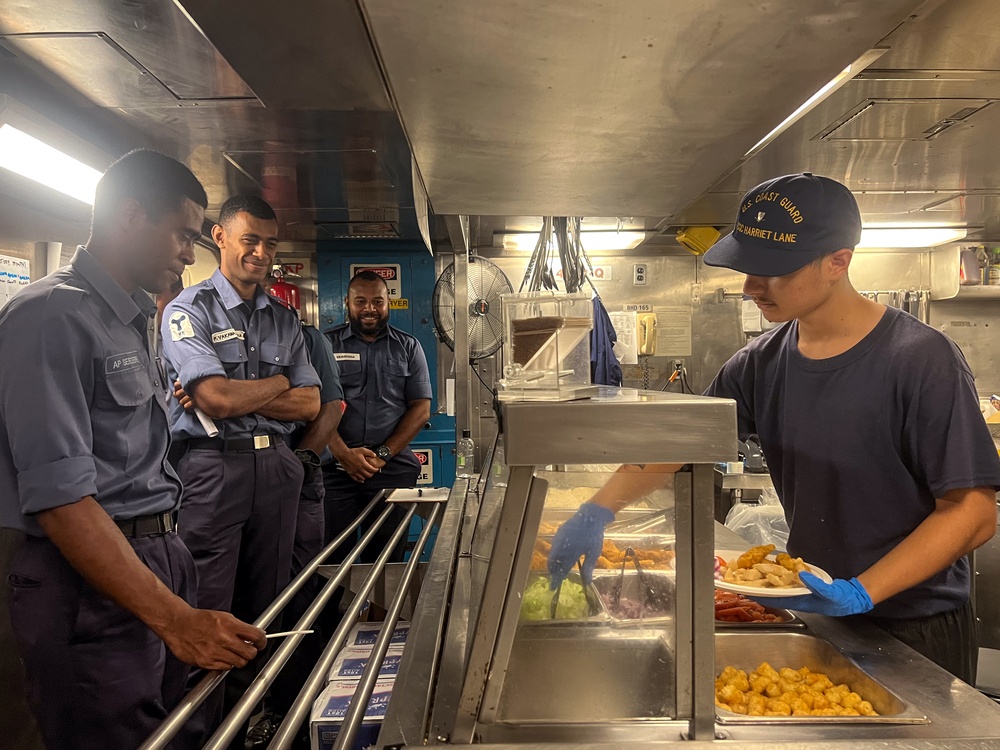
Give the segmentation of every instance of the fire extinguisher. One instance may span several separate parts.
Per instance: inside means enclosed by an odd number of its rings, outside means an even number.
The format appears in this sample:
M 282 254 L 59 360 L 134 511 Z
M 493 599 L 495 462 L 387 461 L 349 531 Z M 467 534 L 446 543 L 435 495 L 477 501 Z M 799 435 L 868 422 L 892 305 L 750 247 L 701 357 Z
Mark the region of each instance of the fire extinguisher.
M 300 292 L 299 287 L 286 281 L 280 267 L 276 266 L 272 271 L 272 275 L 275 280 L 271 283 L 269 291 L 271 295 L 283 302 L 287 306 L 293 308 L 298 312 L 301 312 L 300 301 Z

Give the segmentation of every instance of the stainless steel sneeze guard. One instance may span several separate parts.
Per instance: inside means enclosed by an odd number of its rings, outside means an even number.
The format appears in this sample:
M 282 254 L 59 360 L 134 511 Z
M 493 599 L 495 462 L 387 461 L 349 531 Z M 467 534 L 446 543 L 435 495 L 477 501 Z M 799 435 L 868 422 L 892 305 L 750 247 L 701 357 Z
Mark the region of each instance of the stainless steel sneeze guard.
M 512 466 L 618 463 L 697 463 L 712 464 L 735 459 L 736 410 L 735 401 L 700 396 L 601 387 L 598 397 L 569 403 L 545 402 L 516 402 L 505 405 L 504 413 L 506 462 Z
M 1000 749 L 1000 707 L 874 626 L 859 620 L 802 615 L 792 629 L 732 630 L 714 623 L 712 551 L 747 544 L 711 518 L 714 460 L 732 460 L 723 443 L 736 439 L 734 402 L 610 390 L 603 402 L 506 404 L 505 487 L 496 485 L 491 459 L 485 461 L 484 482 L 456 482 L 411 625 L 410 635 L 396 684 L 407 688 L 393 694 L 376 746 L 390 750 L 405 746 L 479 743 L 485 750 L 553 750 L 553 746 L 580 745 L 592 750 L 611 750 L 625 744 L 657 750 L 669 745 L 692 750 L 719 739 L 746 750 L 981 750 Z M 602 485 L 603 475 L 579 485 L 579 464 L 683 462 L 695 465 L 675 476 L 672 532 L 676 556 L 673 638 L 668 623 L 518 627 L 517 615 L 540 520 L 562 521 L 574 512 L 559 504 L 542 507 L 556 489 Z M 829 661 L 853 665 L 883 688 L 889 715 L 881 721 L 801 724 L 716 720 L 713 678 L 735 652 L 746 663 L 771 658 L 780 639 L 799 638 L 788 660 L 813 652 L 817 668 Z M 631 510 L 625 516 L 651 515 L 657 512 Z M 642 415 L 642 408 L 657 412 L 656 418 Z M 631 691 L 629 677 L 643 689 Z
M 736 437 L 735 403 L 728 400 L 601 387 L 599 397 L 587 401 L 552 403 L 509 403 L 504 406 L 506 456 L 510 467 L 504 491 L 486 484 L 482 498 L 474 497 L 480 514 L 455 546 L 458 551 L 448 622 L 441 622 L 436 636 L 444 641 L 437 683 L 430 687 L 432 712 L 427 728 L 431 741 L 458 743 L 483 742 L 506 734 L 519 721 L 508 713 L 517 706 L 504 688 L 510 662 L 525 650 L 518 622 L 523 590 L 549 484 L 536 470 L 550 464 L 692 463 L 694 469 L 675 487 L 676 613 L 669 638 L 652 637 L 634 653 L 669 654 L 670 687 L 647 707 L 665 730 L 664 737 L 710 739 L 715 736 L 711 562 L 714 551 L 712 507 L 712 463 L 735 459 Z M 416 708 L 414 700 L 393 696 L 378 744 L 414 743 L 414 719 L 396 714 Z M 405 658 L 396 684 L 405 684 L 415 663 Z M 544 626 L 527 630 L 543 639 Z M 405 739 L 395 726 L 407 727 Z M 425 644 L 410 645 L 422 651 Z M 453 641 L 462 647 L 448 648 Z

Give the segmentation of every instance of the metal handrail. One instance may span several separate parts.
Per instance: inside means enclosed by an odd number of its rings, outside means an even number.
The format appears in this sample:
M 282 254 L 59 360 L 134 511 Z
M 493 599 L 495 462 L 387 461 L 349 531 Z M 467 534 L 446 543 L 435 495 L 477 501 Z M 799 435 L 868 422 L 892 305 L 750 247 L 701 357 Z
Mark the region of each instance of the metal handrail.
M 238 733 L 241 726 L 251 715 L 271 684 L 305 635 L 297 634 L 288 637 L 273 655 L 205 745 L 203 750 L 224 750 Z M 307 629 L 312 625 L 351 570 L 350 563 L 345 563 L 325 585 L 295 626 L 294 630 Z M 381 514 L 351 552 L 352 562 L 370 542 L 395 508 L 389 505 Z
M 333 750 L 345 750 L 352 747 L 365 715 L 368 704 L 375 686 L 398 619 L 419 564 L 419 559 L 441 508 L 439 503 L 434 508 L 412 551 L 410 559 L 401 577 L 397 591 L 390 605 L 380 631 L 340 729 Z
M 417 503 L 412 503 L 409 508 L 405 517 L 377 559 L 356 593 L 355 598 L 328 643 L 293 704 L 268 747 L 268 750 L 286 750 L 290 748 L 302 723 L 309 716 L 314 698 L 326 683 L 329 671 L 350 630 L 353 626 L 366 602 L 366 598 L 382 574 L 390 556 L 407 531 L 411 519 L 417 508 Z
M 380 490 L 350 525 L 333 540 L 323 548 L 319 554 L 291 581 L 289 585 L 268 609 L 261 615 L 260 619 L 268 618 L 268 624 L 291 600 L 333 552 L 352 535 L 379 503 L 383 501 L 386 496 L 387 490 Z M 358 545 L 348 554 L 352 563 L 360 553 L 363 545 Z
M 230 670 L 210 670 L 181 701 L 139 748 L 139 750 L 163 750 L 186 723 L 197 709 L 219 684 Z M 356 519 L 322 550 L 306 568 L 299 574 L 254 623 L 258 627 L 264 629 L 302 587 L 328 556 L 350 537 L 384 497 L 386 491 L 382 491 L 377 494 Z M 361 553 L 357 546 L 349 555 L 351 562 Z

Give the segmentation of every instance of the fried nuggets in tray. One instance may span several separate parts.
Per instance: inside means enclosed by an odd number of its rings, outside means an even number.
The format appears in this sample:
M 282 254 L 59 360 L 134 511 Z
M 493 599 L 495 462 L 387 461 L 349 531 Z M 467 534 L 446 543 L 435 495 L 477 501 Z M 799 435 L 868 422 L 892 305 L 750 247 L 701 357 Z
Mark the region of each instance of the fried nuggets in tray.
M 639 558 L 639 562 L 644 570 L 669 570 L 675 554 L 673 550 L 661 550 L 633 547 Z M 613 541 L 606 539 L 603 544 L 602 553 L 595 564 L 597 569 L 620 569 L 624 556 L 625 544 L 621 547 Z M 540 538 L 536 540 L 531 562 L 531 570 L 545 570 L 547 566 L 547 560 L 551 547 L 551 542 Z

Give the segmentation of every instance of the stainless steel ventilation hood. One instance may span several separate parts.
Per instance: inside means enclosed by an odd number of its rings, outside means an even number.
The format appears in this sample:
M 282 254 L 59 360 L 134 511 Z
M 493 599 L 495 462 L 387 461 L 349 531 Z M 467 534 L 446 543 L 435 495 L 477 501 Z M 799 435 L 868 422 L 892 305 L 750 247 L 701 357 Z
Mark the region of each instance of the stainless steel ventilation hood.
M 918 3 L 913 0 L 831 0 L 805 3 L 800 0 L 668 2 L 661 0 L 505 0 L 501 2 L 359 0 L 391 93 L 435 211 L 440 214 L 558 215 L 661 217 L 678 212 L 735 164 L 759 140 L 817 90 L 901 23 Z

